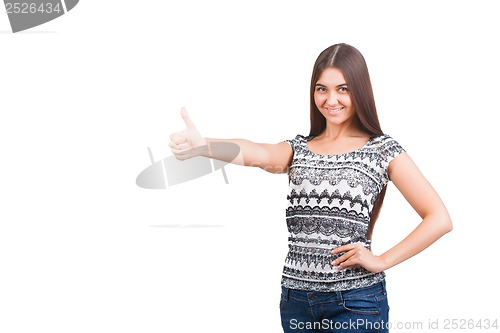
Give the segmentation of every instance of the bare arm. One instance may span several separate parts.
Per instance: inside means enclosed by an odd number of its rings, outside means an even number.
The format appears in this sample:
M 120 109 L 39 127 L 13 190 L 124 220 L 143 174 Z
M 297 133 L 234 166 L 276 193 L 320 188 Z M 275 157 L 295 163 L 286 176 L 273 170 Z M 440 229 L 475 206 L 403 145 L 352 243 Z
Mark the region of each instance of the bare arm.
M 368 270 L 374 272 L 379 272 L 394 266 L 412 257 L 425 249 L 446 233 L 452 230 L 452 223 L 446 207 L 437 193 L 423 175 L 407 153 L 402 153 L 389 164 L 389 174 L 392 181 L 409 203 L 421 217 L 422 221 L 410 234 L 399 243 L 381 255 L 376 256 L 358 244 L 350 244 L 333 249 L 332 254 L 348 251 L 332 263 L 342 268 L 353 265 L 359 264 Z
M 391 267 L 417 254 L 429 246 L 445 234 L 453 229 L 451 219 L 445 206 L 438 194 L 431 185 L 425 178 L 415 164 L 407 154 L 403 153 L 399 158 L 397 158 L 390 163 L 389 170 L 390 178 L 402 194 L 419 215 L 422 219 L 421 223 L 404 239 L 400 243 L 381 255 L 386 268 Z
M 203 138 L 198 131 L 196 127 L 189 117 L 186 110 L 182 108 L 181 113 L 187 128 L 180 132 L 175 133 L 170 136 L 171 140 L 169 145 L 173 154 L 179 159 L 182 160 L 197 156 L 204 156 L 243 166 L 250 166 L 262 168 L 263 170 L 274 173 L 286 173 L 292 158 L 293 152 L 289 144 L 285 142 L 274 144 L 257 143 L 243 139 L 223 139 Z M 233 147 L 238 146 L 238 151 L 235 155 Z
M 209 147 L 209 151 L 204 154 L 204 156 L 226 161 L 243 166 L 247 166 L 258 167 L 266 171 L 273 173 L 286 173 L 292 157 L 293 152 L 289 144 L 285 142 L 275 144 L 257 143 L 244 139 L 219 139 L 207 138 L 206 141 Z M 236 158 L 230 161 L 226 157 L 223 150 L 212 148 L 214 142 L 220 143 L 225 142 L 236 144 L 239 148 L 240 152 Z

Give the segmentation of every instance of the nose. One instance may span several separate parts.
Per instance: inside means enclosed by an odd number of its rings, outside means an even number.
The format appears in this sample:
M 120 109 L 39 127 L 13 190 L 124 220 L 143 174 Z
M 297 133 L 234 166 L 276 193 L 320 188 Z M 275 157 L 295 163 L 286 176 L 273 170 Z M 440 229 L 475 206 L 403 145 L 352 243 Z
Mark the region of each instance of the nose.
M 338 99 L 337 95 L 335 91 L 331 91 L 328 96 L 327 101 L 328 104 L 331 105 L 336 105 L 338 103 Z

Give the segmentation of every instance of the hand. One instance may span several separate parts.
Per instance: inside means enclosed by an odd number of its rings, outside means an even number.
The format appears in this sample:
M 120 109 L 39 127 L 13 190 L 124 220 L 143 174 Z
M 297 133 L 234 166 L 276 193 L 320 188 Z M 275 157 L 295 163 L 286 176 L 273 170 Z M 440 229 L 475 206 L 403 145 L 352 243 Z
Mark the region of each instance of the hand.
M 337 269 L 343 269 L 350 266 L 360 265 L 369 271 L 373 273 L 377 273 L 382 271 L 385 269 L 383 259 L 379 256 L 373 255 L 372 252 L 365 248 L 362 244 L 357 243 L 355 244 L 351 244 L 345 245 L 338 247 L 331 251 L 332 254 L 337 254 L 342 252 L 346 252 L 331 263 L 332 265 L 337 266 Z
M 206 151 L 206 140 L 202 138 L 199 132 L 194 124 L 189 117 L 186 109 L 182 107 L 181 111 L 181 115 L 185 123 L 186 127 L 183 131 L 171 134 L 170 137 L 170 141 L 169 145 L 173 154 L 175 155 L 177 159 L 182 160 L 188 159 L 192 157 L 202 155 L 204 150 Z M 194 149 L 199 148 L 201 149 Z

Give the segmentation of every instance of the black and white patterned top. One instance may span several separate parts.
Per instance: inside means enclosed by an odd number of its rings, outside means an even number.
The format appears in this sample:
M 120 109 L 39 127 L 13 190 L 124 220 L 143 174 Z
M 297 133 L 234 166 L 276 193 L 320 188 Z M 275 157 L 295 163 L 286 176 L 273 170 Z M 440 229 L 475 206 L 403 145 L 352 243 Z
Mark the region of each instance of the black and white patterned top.
M 335 155 L 320 155 L 309 150 L 306 142 L 313 138 L 298 135 L 292 140 L 286 140 L 291 146 L 294 152 L 293 158 L 289 171 L 289 192 L 287 196 L 288 203 L 286 218 L 289 235 L 289 248 L 283 272 L 282 285 L 288 288 L 315 291 L 336 291 L 367 287 L 384 279 L 385 273 L 372 273 L 360 266 L 339 270 L 330 262 L 342 254 L 332 255 L 330 251 L 335 247 L 352 243 L 360 243 L 370 249 L 370 241 L 367 236 L 372 209 L 375 199 L 389 179 L 388 170 L 389 162 L 405 150 L 397 142 L 387 134 L 370 138 L 368 142 L 360 148 L 352 152 Z

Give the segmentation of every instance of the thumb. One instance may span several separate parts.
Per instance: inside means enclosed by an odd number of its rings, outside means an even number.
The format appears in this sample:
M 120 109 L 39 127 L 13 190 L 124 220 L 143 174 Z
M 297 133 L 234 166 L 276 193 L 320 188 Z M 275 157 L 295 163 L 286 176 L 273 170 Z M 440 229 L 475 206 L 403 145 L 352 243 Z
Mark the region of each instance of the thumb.
M 181 115 L 187 128 L 195 128 L 195 126 L 191 119 L 190 118 L 186 109 L 187 108 L 182 107 L 181 110 Z

